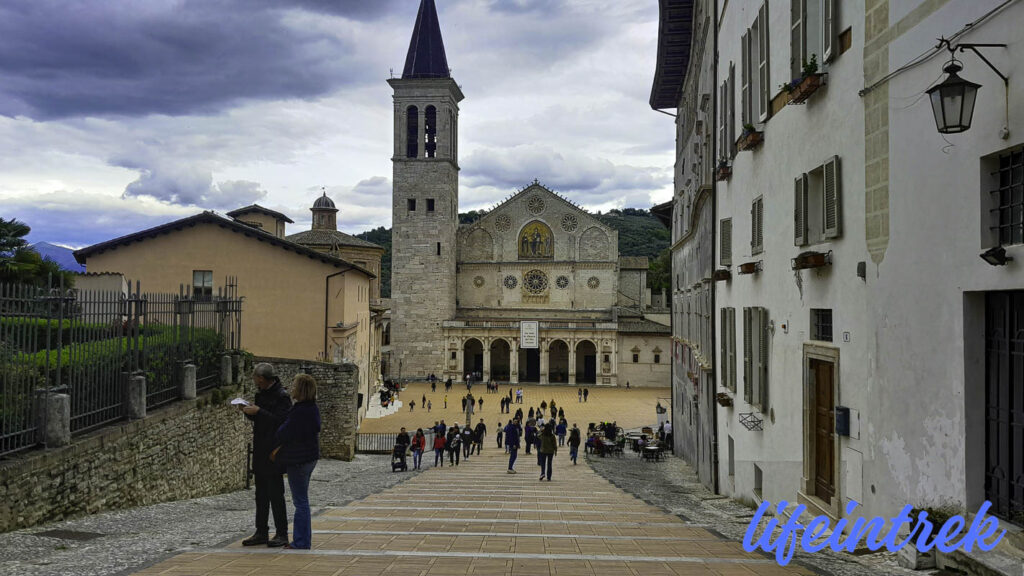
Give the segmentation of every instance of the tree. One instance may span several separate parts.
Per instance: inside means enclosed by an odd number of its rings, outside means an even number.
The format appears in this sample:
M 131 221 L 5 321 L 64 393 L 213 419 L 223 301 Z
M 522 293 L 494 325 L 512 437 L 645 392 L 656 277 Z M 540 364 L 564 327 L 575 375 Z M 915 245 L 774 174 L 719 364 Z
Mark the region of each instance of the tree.
M 647 276 L 648 284 L 652 292 L 669 291 L 671 287 L 672 270 L 671 265 L 671 249 L 666 246 L 661 252 L 649 265 L 649 271 Z
M 64 287 L 73 287 L 74 273 L 63 270 L 58 263 L 48 258 L 42 258 L 36 251 L 29 247 L 24 237 L 31 231 L 29 226 L 15 219 L 6 220 L 0 217 L 0 282 L 29 284 L 46 287 L 51 284 L 55 286 L 59 284 L 61 278 L 64 278 Z

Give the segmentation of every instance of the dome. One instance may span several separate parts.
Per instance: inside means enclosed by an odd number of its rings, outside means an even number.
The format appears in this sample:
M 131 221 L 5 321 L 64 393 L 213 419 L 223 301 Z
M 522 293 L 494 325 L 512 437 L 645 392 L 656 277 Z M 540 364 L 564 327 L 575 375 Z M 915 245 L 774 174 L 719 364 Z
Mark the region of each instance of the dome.
M 334 203 L 325 193 L 316 200 L 313 206 L 313 209 L 337 209 Z

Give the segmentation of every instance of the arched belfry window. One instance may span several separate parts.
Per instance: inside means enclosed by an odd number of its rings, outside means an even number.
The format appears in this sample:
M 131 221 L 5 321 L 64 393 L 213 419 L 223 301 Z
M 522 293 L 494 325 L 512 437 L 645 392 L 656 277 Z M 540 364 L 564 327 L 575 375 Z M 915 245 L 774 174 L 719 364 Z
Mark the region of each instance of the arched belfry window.
M 407 151 L 406 156 L 409 158 L 416 158 L 418 155 L 418 123 L 419 119 L 418 108 L 415 106 L 409 106 L 407 109 Z
M 437 117 L 436 108 L 432 105 L 428 105 L 425 110 L 425 149 L 426 157 L 431 158 L 435 158 L 437 145 L 436 139 L 437 133 Z

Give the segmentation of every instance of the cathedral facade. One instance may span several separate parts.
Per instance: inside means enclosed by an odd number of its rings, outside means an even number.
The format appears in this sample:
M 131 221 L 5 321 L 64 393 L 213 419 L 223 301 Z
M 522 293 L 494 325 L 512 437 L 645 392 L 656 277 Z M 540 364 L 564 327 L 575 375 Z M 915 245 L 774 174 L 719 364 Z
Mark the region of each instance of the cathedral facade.
M 422 0 L 402 78 L 389 81 L 394 90 L 394 115 L 391 364 L 404 379 L 433 375 L 461 380 L 467 376 L 495 382 L 580 385 L 667 386 L 670 379 L 668 312 L 651 308 L 646 283 L 647 258 L 619 258 L 617 232 L 535 180 L 475 223 L 458 226 L 458 104 L 464 95 L 449 73 L 433 0 Z

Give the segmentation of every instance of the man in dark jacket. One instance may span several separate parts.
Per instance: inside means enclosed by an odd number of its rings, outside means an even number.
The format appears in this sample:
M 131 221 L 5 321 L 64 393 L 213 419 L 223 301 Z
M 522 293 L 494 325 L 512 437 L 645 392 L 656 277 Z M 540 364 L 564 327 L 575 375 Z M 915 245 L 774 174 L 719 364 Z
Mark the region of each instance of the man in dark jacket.
M 481 452 L 486 435 L 486 426 L 482 417 L 474 430 L 474 445 L 478 456 Z
M 513 422 L 511 422 L 504 428 L 505 442 L 509 454 L 508 473 L 512 474 L 516 473 L 514 466 L 517 456 L 518 450 L 520 446 L 520 432 L 518 418 Z
M 278 429 L 285 420 L 292 405 L 290 397 L 283 387 L 270 364 L 260 363 L 254 368 L 253 379 L 258 389 L 255 398 L 255 404 L 240 407 L 247 417 L 253 424 L 253 455 L 252 464 L 255 482 L 256 518 L 256 532 L 242 543 L 246 546 L 266 545 L 270 547 L 281 547 L 288 544 L 288 522 L 285 504 L 282 473 L 270 458 L 271 453 L 277 445 L 275 436 Z M 269 539 L 268 518 L 272 509 L 276 532 L 274 537 Z

